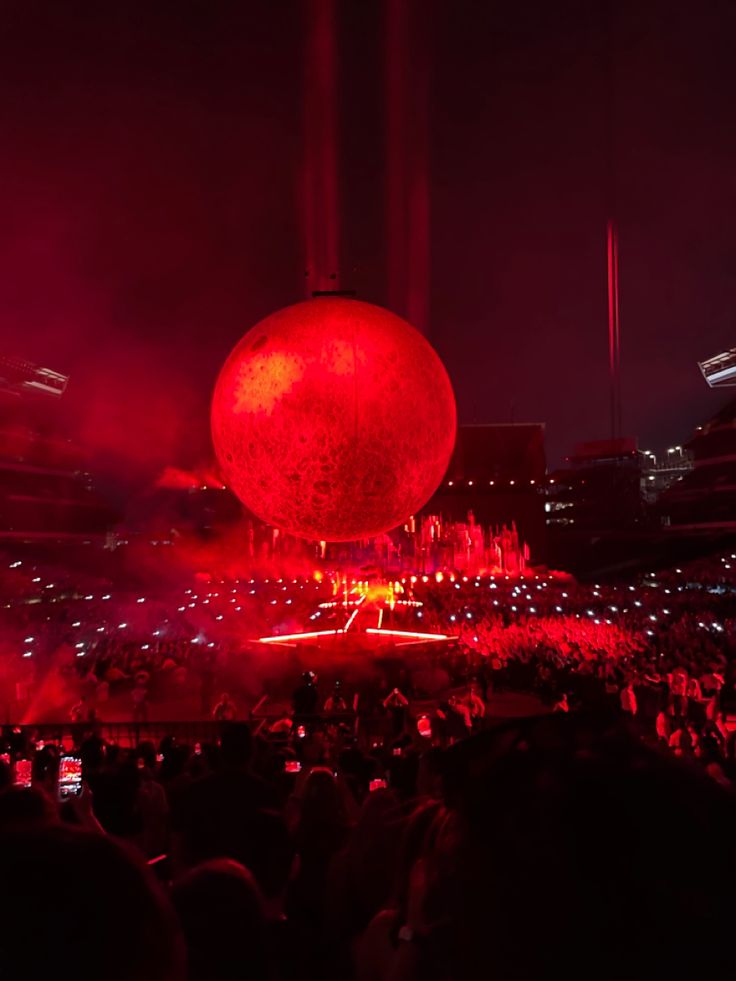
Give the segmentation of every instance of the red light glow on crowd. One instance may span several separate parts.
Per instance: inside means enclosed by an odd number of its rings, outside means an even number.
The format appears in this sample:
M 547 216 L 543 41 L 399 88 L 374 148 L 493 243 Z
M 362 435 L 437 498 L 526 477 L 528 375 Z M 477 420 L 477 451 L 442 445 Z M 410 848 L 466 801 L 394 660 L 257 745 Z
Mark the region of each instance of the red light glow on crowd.
M 449 569 L 431 574 L 407 573 L 378 582 L 327 569 L 295 570 L 291 576 L 229 575 L 179 569 L 179 583 L 164 581 L 156 571 L 170 565 L 174 548 L 154 551 L 159 565 L 139 566 L 137 549 L 130 550 L 137 578 L 142 572 L 148 585 L 112 581 L 104 575 L 75 573 L 39 562 L 8 561 L 0 572 L 5 594 L 0 685 L 12 720 L 32 722 L 66 717 L 81 685 L 102 717 L 124 717 L 135 677 L 143 671 L 174 712 L 184 712 L 201 672 L 211 663 L 230 689 L 245 693 L 256 702 L 263 694 L 264 683 L 276 690 L 290 673 L 318 665 L 321 673 L 338 672 L 346 681 L 371 675 L 382 657 L 412 657 L 423 686 L 446 655 L 472 665 L 525 663 L 540 656 L 575 670 L 606 671 L 613 667 L 638 665 L 654 676 L 694 656 L 719 658 L 735 627 L 730 609 L 734 563 L 727 554 L 707 573 L 680 568 L 627 583 L 582 584 L 567 575 L 528 569 L 523 574 L 467 574 Z M 697 617 L 691 612 L 697 598 Z

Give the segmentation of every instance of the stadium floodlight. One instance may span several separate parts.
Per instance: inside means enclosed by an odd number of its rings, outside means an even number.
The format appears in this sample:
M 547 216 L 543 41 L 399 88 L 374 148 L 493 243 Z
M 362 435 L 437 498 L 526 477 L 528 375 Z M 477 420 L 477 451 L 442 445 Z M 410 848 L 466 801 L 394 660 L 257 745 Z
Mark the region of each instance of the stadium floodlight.
M 736 386 L 736 347 L 725 352 L 720 353 L 698 364 L 705 380 L 711 388 Z
M 36 394 L 59 398 L 64 394 L 70 377 L 46 368 L 37 366 L 20 358 L 0 355 L 0 390 L 14 395 L 31 394 Z

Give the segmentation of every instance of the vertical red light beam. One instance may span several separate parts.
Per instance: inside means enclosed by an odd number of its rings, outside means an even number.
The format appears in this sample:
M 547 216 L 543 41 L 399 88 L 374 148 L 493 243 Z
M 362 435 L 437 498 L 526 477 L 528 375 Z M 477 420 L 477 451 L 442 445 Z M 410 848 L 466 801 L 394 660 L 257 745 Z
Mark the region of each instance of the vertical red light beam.
M 313 70 L 314 27 L 311 8 L 307 6 L 306 11 L 307 16 L 303 71 L 304 75 L 302 127 L 303 148 L 301 194 L 305 266 L 305 284 L 307 297 L 316 285 L 316 273 L 318 262 L 318 247 L 316 235 L 316 178 L 317 164 L 316 157 L 318 142 L 314 124 L 315 106 L 317 100 L 315 74 Z
M 616 7 L 612 0 L 604 0 L 601 9 L 601 59 L 603 91 L 604 151 L 606 210 L 609 217 L 607 223 L 608 310 L 611 435 L 613 439 L 622 434 L 622 406 L 620 374 L 619 260 L 618 236 L 616 218 L 618 214 L 616 168 L 616 33 Z
M 388 298 L 390 309 L 406 317 L 405 296 L 407 248 L 406 158 L 406 66 L 407 6 L 402 0 L 385 0 L 386 41 L 386 146 L 387 168 L 386 227 Z
M 429 73 L 428 50 L 428 22 L 426 6 L 411 0 L 385 0 L 386 44 L 386 133 L 387 179 L 386 218 L 388 295 L 390 307 L 410 320 L 420 330 L 426 333 L 429 317 L 430 233 L 430 207 L 428 165 L 428 81 Z
M 307 123 L 308 85 L 305 85 L 305 92 L 304 99 L 305 103 L 303 149 L 303 161 L 301 187 L 301 213 L 303 226 L 304 246 L 305 284 L 306 295 L 310 296 L 312 289 L 316 287 L 317 251 L 314 179 L 315 167 L 313 139 L 310 129 Z
M 611 432 L 611 437 L 615 439 L 621 434 L 620 358 L 619 286 L 618 251 L 618 239 L 615 223 L 610 219 L 607 225 L 607 260 L 608 282 L 608 320 Z
M 619 295 L 619 251 L 617 230 L 614 224 L 614 237 L 613 241 L 614 251 L 613 257 L 614 273 L 614 289 L 615 323 L 616 328 L 615 339 L 615 358 L 616 374 L 617 408 L 616 420 L 618 435 L 622 436 L 622 403 L 621 380 L 620 333 Z
M 303 212 L 306 262 L 308 275 L 308 290 L 336 288 L 339 269 L 339 235 L 337 145 L 336 54 L 336 0 L 308 0 L 306 9 L 308 22 L 305 55 Z
M 428 14 L 414 4 L 411 36 L 414 43 L 413 59 L 414 71 L 411 104 L 411 153 L 409 171 L 408 204 L 408 243 L 407 312 L 409 321 L 423 333 L 427 333 L 429 325 L 430 254 L 430 203 L 428 167 L 429 145 L 428 99 L 429 87 L 428 39 Z

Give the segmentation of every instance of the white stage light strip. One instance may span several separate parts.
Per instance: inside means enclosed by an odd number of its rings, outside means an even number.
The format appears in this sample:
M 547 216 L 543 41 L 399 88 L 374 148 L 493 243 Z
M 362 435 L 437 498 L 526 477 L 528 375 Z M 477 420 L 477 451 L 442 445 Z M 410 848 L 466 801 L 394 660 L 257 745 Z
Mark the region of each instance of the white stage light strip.
M 366 633 L 373 634 L 387 635 L 426 640 L 446 640 L 450 639 L 450 635 L 397 630 L 373 628 L 367 628 Z
M 338 634 L 343 634 L 345 631 L 341 628 L 334 630 L 329 630 L 315 631 L 282 635 L 277 635 L 259 638 L 258 642 L 266 644 L 271 643 L 275 643 L 313 638 Z
M 364 595 L 358 602 L 356 609 L 352 613 L 349 618 L 344 628 L 344 632 L 347 632 L 352 624 L 356 616 L 359 611 L 359 607 L 365 599 Z

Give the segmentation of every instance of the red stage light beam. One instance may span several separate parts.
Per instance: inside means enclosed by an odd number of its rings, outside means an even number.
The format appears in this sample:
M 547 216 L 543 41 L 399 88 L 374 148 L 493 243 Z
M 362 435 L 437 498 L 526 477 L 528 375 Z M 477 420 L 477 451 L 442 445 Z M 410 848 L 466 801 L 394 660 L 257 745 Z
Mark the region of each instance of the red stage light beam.
M 609 221 L 607 225 L 607 262 L 608 284 L 608 320 L 609 354 L 611 431 L 612 439 L 618 438 L 621 433 L 620 345 L 619 296 L 619 267 L 617 230 L 614 221 Z
M 308 291 L 334 289 L 337 284 L 339 253 L 336 82 L 337 69 L 336 42 L 336 0 L 309 0 L 307 7 L 307 35 L 305 53 L 303 211 Z
M 341 628 L 317 631 L 311 631 L 289 634 L 271 636 L 258 638 L 258 642 L 264 644 L 270 644 L 287 643 L 291 641 L 298 642 L 307 639 L 311 639 L 326 636 L 333 636 L 337 634 L 343 634 L 345 631 Z
M 384 636 L 393 636 L 421 640 L 435 640 L 437 641 L 450 639 L 450 635 L 389 629 L 375 628 L 367 628 L 366 633 Z
M 386 113 L 387 181 L 386 210 L 388 294 L 390 307 L 409 319 L 423 333 L 427 332 L 429 317 L 430 240 L 430 204 L 428 170 L 428 54 L 426 6 L 409 0 L 385 0 L 386 41 L 386 76 L 385 91 Z

